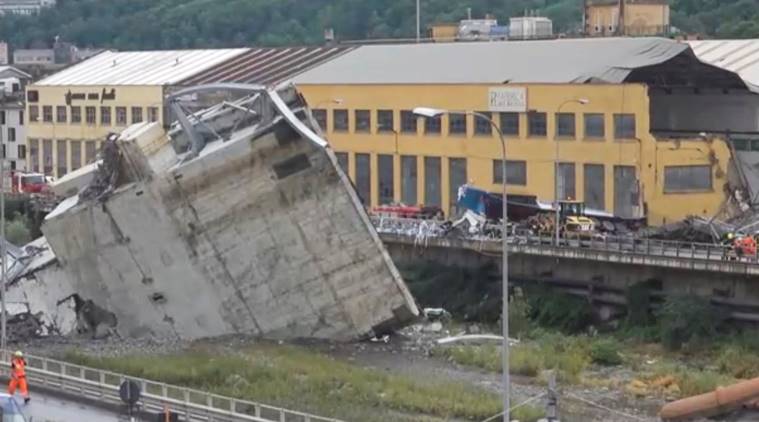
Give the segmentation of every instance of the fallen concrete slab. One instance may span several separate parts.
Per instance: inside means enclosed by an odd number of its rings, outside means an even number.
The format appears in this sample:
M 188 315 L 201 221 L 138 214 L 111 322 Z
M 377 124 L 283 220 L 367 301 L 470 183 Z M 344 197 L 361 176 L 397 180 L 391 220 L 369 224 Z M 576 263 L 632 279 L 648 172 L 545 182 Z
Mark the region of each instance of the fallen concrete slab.
M 340 170 L 334 153 L 311 128 L 313 120 L 300 96 L 290 87 L 278 92 L 235 86 L 236 91 L 248 89 L 248 95 L 232 103 L 225 103 L 201 114 L 179 117 L 183 128 L 175 127 L 168 138 L 154 122 L 109 138 L 101 155 L 103 163 L 87 188 L 63 203 L 47 217 L 42 229 L 72 290 L 115 316 L 118 333 L 128 336 L 170 336 L 194 338 L 243 333 L 275 338 L 315 338 L 345 340 L 368 338 L 401 326 L 419 315 L 413 299 L 373 227 L 347 176 Z

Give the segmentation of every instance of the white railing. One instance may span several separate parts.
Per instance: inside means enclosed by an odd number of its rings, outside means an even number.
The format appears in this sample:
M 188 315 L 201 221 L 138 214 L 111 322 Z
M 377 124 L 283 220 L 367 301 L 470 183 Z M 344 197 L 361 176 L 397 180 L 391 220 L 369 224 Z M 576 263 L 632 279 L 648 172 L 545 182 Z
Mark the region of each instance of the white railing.
M 126 380 L 132 380 L 140 386 L 142 395 L 138 404 L 139 410 L 156 413 L 161 413 L 167 410 L 180 415 L 183 421 L 212 422 L 342 422 L 336 419 L 327 418 L 259 403 L 232 398 L 111 372 L 68 363 L 43 357 L 27 355 L 27 375 L 32 391 L 35 386 L 63 394 L 73 394 L 82 399 L 108 405 L 123 405 L 119 392 L 120 385 Z M 0 352 L 0 365 L 3 369 L 2 374 L 7 380 L 10 368 L 10 351 Z

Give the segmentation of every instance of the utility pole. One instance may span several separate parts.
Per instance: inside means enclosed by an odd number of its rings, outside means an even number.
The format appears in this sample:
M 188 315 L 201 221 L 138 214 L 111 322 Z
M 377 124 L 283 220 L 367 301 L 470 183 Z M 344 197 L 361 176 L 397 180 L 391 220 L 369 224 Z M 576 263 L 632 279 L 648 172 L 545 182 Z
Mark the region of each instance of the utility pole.
M 0 282 L 2 285 L 0 289 L 0 311 L 2 314 L 0 317 L 0 351 L 5 352 L 7 348 L 7 317 L 6 300 L 7 278 L 7 255 L 5 225 L 5 171 L 4 167 L 6 152 L 6 147 L 3 138 L 3 126 L 0 124 L 0 145 L 2 145 L 0 152 L 0 242 L 0 256 L 2 256 L 2 264 L 0 270 Z
M 617 35 L 621 36 L 625 36 L 625 6 L 626 0 L 619 0 L 618 12 Z
M 558 396 L 556 390 L 556 375 L 555 371 L 551 371 L 549 375 L 546 408 L 546 422 L 559 422 L 558 409 Z
M 420 44 L 421 38 L 421 21 L 420 17 L 421 11 L 421 6 L 420 4 L 421 0 L 416 0 L 416 42 Z

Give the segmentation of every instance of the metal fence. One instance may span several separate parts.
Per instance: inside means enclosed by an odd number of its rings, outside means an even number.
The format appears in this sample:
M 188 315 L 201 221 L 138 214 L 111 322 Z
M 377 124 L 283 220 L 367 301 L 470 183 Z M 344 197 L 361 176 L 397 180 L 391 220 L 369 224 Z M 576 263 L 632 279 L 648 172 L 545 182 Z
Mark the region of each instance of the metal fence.
M 182 416 L 184 421 L 216 422 L 342 422 L 336 419 L 327 418 L 258 403 L 222 396 L 111 372 L 82 366 L 37 356 L 26 356 L 27 364 L 27 376 L 32 386 L 40 386 L 59 393 L 74 394 L 82 399 L 104 404 L 115 405 L 122 404 L 119 393 L 120 385 L 126 380 L 132 380 L 141 387 L 142 396 L 138 404 L 140 410 L 161 413 L 167 409 Z M 0 365 L 4 370 L 2 375 L 7 375 L 10 368 L 10 351 L 0 352 Z
M 552 248 L 579 248 L 595 251 L 698 260 L 717 260 L 734 261 L 751 264 L 759 264 L 757 255 L 738 255 L 734 249 L 724 245 L 701 243 L 659 240 L 632 236 L 616 236 L 605 234 L 564 233 L 557 243 L 553 233 L 534 233 L 517 229 L 512 226 L 509 230 L 508 243 L 512 245 Z M 432 220 L 384 217 L 371 217 L 378 233 L 399 235 L 413 238 L 415 244 L 426 245 L 431 238 L 462 238 L 467 240 L 500 243 L 500 230 L 490 226 L 479 227 L 469 232 L 467 227 L 462 230 L 452 228 L 450 223 Z

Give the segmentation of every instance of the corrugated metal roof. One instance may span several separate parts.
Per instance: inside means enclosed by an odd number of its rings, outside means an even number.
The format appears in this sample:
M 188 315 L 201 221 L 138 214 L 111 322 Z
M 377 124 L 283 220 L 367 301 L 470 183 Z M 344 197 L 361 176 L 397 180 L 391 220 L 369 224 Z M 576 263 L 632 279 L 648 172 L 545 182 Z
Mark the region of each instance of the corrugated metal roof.
M 273 85 L 290 79 L 295 76 L 316 66 L 329 61 L 357 47 L 351 47 L 335 46 L 333 47 L 303 47 L 281 48 L 255 48 L 222 64 L 195 75 L 179 83 L 179 85 L 194 85 L 221 82 L 249 83 L 267 85 Z
M 736 73 L 752 85 L 759 86 L 759 39 L 746 39 L 744 40 L 709 40 L 689 41 L 687 42 L 692 48 L 699 59 L 713 65 Z
M 295 84 L 441 84 L 464 83 L 581 83 L 591 81 L 614 83 L 623 82 L 633 69 L 662 63 L 689 49 L 688 45 L 662 38 L 596 38 L 536 41 L 517 41 L 466 43 L 379 45 L 362 46 L 294 78 Z
M 243 54 L 250 50 L 245 48 L 236 49 L 148 51 L 140 52 L 119 52 L 107 51 L 39 81 L 34 85 L 43 86 L 78 85 L 82 86 L 95 85 L 172 85 Z

